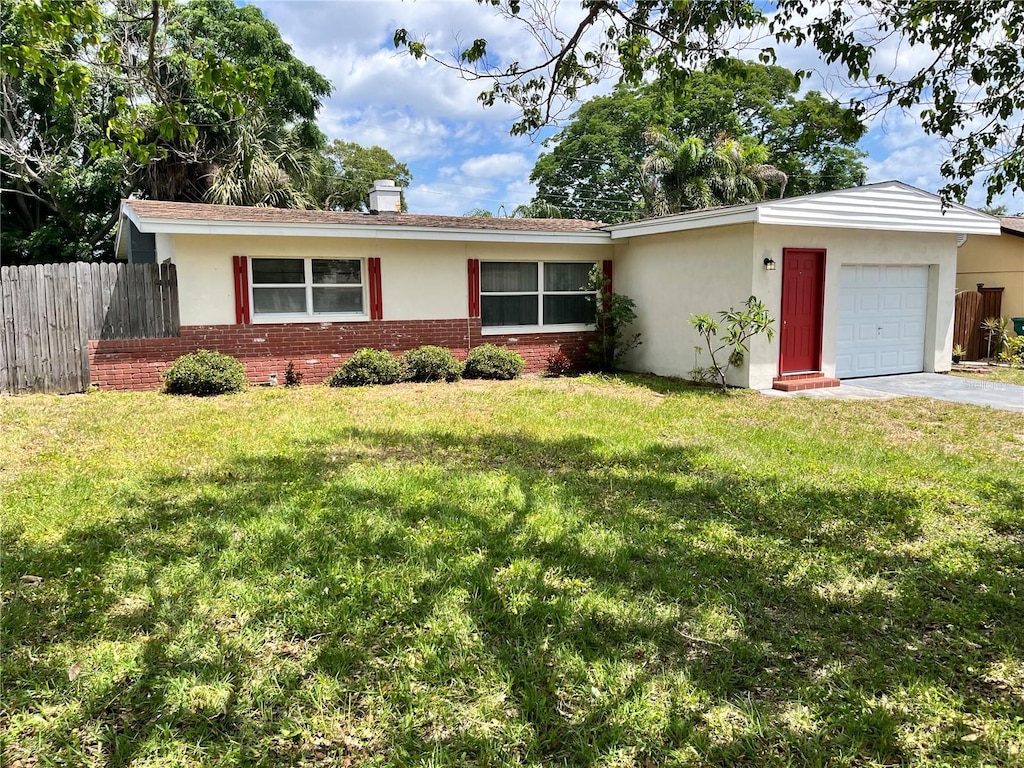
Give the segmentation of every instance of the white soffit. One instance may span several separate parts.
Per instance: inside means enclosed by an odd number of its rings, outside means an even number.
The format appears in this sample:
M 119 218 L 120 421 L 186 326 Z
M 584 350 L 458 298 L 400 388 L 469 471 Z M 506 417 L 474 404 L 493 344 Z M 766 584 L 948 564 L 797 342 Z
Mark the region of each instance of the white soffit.
M 1000 219 L 960 205 L 951 204 L 943 211 L 940 197 L 896 181 L 891 181 L 858 187 L 754 204 L 699 211 L 611 226 L 607 228 L 613 240 L 639 236 L 676 232 L 745 223 L 756 223 L 772 225 L 937 233 L 996 235 L 1000 234 Z

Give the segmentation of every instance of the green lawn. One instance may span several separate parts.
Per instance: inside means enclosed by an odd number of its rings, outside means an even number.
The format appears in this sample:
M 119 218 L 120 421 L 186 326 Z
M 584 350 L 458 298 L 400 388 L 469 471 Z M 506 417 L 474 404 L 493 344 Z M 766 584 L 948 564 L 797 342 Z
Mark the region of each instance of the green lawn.
M 1024 415 L 913 399 L 856 402 L 716 394 L 657 379 L 575 379 L 335 390 L 320 387 L 266 390 L 205 401 L 140 393 L 0 398 L 3 599 L 1 739 L 3 765 L 531 766 L 1020 766 L 1024 758 Z
M 953 375 L 998 382 L 1024 385 L 1024 369 L 1018 368 L 1012 368 L 1001 366 L 994 366 L 983 371 L 950 371 Z

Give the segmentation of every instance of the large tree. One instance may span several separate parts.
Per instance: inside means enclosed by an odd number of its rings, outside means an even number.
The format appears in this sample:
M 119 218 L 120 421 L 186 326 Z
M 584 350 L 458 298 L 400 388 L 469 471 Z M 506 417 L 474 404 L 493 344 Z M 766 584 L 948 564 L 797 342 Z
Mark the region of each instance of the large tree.
M 252 6 L 237 6 L 230 0 L 198 0 L 184 5 L 167 0 L 42 0 L 15 0 L 0 9 L 3 37 L 0 71 L 4 104 L 0 156 L 3 183 L 4 261 L 40 261 L 109 256 L 118 198 L 131 194 L 159 199 L 273 205 L 307 205 L 302 193 L 310 163 L 314 163 L 325 140 L 315 125 L 316 114 L 331 85 L 312 68 L 296 59 L 274 25 Z
M 375 180 L 393 180 L 401 188 L 407 187 L 412 180 L 412 176 L 406 164 L 400 162 L 387 150 L 379 146 L 364 147 L 356 143 L 335 140 L 324 149 L 319 168 L 310 190 L 315 206 L 327 210 L 345 210 L 352 211 L 369 210 L 368 190 Z M 403 211 L 407 209 L 403 193 L 401 203 Z
M 815 47 L 824 64 L 835 69 L 857 90 L 853 106 L 862 114 L 893 107 L 920 107 L 923 130 L 948 143 L 948 155 L 939 168 L 947 182 L 941 192 L 951 199 L 962 200 L 976 176 L 984 176 L 989 198 L 1010 188 L 1024 188 L 1024 51 L 1024 3 L 1004 0 L 777 0 L 763 3 L 746 0 L 581 0 L 579 17 L 567 28 L 559 28 L 556 4 L 526 0 L 476 0 L 527 26 L 539 48 L 527 58 L 509 57 L 490 49 L 485 38 L 459 46 L 452 57 L 437 56 L 405 29 L 396 30 L 394 43 L 418 58 L 431 58 L 487 83 L 480 97 L 485 106 L 501 101 L 516 105 L 522 116 L 511 126 L 515 133 L 530 132 L 550 123 L 586 87 L 616 71 L 624 82 L 636 85 L 653 73 L 664 79 L 678 79 L 728 58 L 741 49 L 772 62 L 776 45 Z M 913 65 L 896 67 L 894 50 Z
M 694 136 L 710 147 L 722 135 L 734 137 L 746 145 L 759 144 L 766 148 L 765 161 L 788 175 L 787 196 L 847 187 L 858 183 L 866 171 L 856 144 L 865 131 L 855 112 L 813 91 L 798 97 L 799 79 L 786 68 L 726 59 L 708 71 L 697 72 L 674 88 L 661 81 L 636 88 L 619 85 L 612 94 L 585 102 L 566 126 L 545 143 L 550 149 L 539 157 L 530 178 L 537 184 L 537 198 L 558 205 L 566 215 L 615 223 L 646 215 L 642 166 L 652 149 L 647 139 L 651 129 L 678 142 Z

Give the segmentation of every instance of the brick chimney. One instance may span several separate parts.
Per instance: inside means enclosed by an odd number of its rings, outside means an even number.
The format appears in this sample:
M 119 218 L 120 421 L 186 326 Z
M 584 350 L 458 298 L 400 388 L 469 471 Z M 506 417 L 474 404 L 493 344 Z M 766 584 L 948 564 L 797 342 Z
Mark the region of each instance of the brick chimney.
M 401 213 L 401 188 L 397 187 L 393 180 L 375 180 L 369 191 L 369 207 L 372 212 L 387 213 Z

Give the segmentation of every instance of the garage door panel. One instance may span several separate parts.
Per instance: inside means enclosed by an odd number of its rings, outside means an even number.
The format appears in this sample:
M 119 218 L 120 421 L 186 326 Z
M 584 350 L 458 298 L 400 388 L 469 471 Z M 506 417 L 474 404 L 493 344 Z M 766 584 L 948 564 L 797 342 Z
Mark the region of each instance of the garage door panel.
M 879 311 L 879 302 L 880 298 L 878 295 L 869 293 L 860 293 L 855 296 L 855 308 L 862 313 L 875 312 Z
M 906 322 L 901 325 L 901 329 L 900 338 L 909 342 L 918 339 L 924 340 L 925 327 L 924 322 L 916 321 Z
M 927 302 L 928 267 L 849 265 L 841 268 L 839 310 L 836 341 L 836 375 L 840 378 L 923 371 Z
M 877 326 L 873 323 L 868 324 L 861 324 L 857 326 L 856 340 L 861 341 L 868 340 L 876 338 L 877 332 Z
M 889 369 L 894 369 L 898 367 L 900 359 L 900 354 L 898 350 L 881 350 L 877 355 L 879 369 L 880 368 L 884 370 Z
M 855 357 L 856 363 L 855 370 L 858 371 L 870 370 L 876 365 L 876 356 L 873 352 L 869 354 L 864 354 L 858 355 Z

